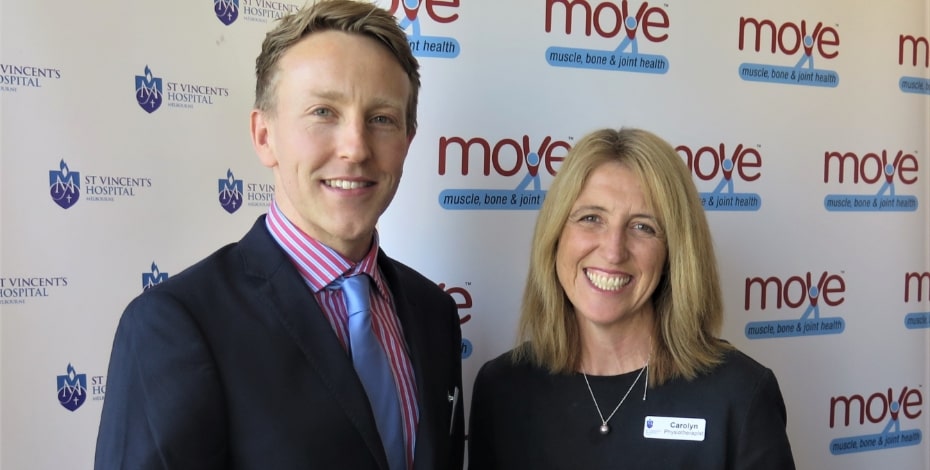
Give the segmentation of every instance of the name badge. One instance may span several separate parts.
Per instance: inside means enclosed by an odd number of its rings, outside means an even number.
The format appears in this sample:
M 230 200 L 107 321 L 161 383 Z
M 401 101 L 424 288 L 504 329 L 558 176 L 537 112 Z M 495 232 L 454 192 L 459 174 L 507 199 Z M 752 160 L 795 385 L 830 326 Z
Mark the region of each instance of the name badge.
M 644 438 L 698 441 L 703 441 L 705 436 L 706 423 L 705 419 L 672 417 L 646 416 L 643 431 Z

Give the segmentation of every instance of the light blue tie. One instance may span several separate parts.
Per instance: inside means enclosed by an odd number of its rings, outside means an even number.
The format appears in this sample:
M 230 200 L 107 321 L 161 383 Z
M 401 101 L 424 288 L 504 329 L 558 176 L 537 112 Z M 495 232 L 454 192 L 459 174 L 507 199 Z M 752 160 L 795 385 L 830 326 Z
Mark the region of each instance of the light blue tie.
M 355 368 L 368 396 L 391 470 L 407 470 L 399 398 L 388 358 L 373 332 L 369 295 L 369 278 L 365 273 L 346 278 L 342 282 L 342 289 L 347 308 L 349 337 L 352 358 Z

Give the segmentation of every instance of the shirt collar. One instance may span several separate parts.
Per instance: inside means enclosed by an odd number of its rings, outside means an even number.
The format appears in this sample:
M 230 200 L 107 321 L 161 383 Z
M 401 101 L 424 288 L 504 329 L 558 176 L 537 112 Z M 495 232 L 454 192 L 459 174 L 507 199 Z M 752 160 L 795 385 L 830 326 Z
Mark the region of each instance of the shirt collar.
M 387 298 L 387 290 L 377 263 L 379 251 L 379 236 L 376 229 L 373 234 L 371 246 L 367 254 L 357 263 L 349 260 L 328 246 L 315 239 L 301 230 L 288 220 L 273 200 L 266 216 L 266 227 L 273 238 L 288 256 L 315 294 L 340 277 L 364 273 L 370 276 L 382 297 Z

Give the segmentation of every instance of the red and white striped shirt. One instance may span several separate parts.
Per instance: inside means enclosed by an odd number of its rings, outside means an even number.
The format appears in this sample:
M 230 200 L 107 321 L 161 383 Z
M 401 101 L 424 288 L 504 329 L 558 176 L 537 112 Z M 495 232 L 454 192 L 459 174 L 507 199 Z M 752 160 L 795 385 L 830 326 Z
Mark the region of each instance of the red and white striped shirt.
M 340 277 L 362 273 L 369 274 L 377 289 L 371 289 L 372 327 L 377 338 L 388 356 L 397 388 L 401 408 L 408 469 L 412 469 L 418 418 L 418 408 L 416 400 L 416 385 L 402 329 L 394 307 L 391 294 L 377 266 L 378 237 L 376 232 L 369 253 L 357 264 L 351 262 L 332 249 L 309 236 L 291 223 L 280 211 L 276 204 L 272 202 L 266 217 L 266 225 L 271 235 L 288 255 L 310 289 L 347 353 L 349 341 L 346 305 L 341 291 L 325 288 Z

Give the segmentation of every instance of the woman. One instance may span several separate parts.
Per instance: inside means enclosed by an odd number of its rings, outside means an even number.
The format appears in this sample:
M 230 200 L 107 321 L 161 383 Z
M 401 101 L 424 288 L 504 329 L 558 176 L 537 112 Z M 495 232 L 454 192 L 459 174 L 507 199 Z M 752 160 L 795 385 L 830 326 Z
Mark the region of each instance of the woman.
M 473 470 L 500 469 L 795 469 L 787 434 L 785 405 L 774 373 L 716 336 L 722 323 L 723 307 L 711 237 L 703 209 L 688 169 L 672 146 L 650 132 L 633 129 L 602 129 L 585 136 L 572 148 L 552 184 L 537 219 L 519 326 L 521 345 L 484 365 L 475 380 L 469 433 L 469 468 Z

